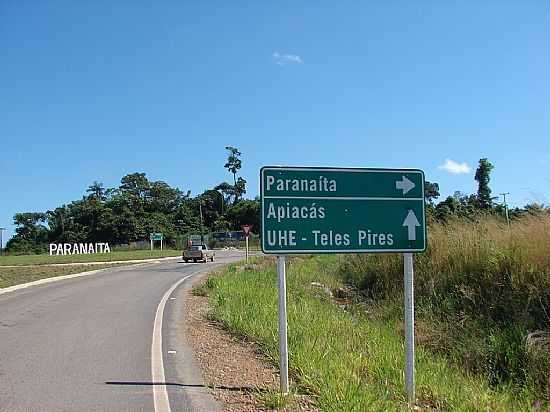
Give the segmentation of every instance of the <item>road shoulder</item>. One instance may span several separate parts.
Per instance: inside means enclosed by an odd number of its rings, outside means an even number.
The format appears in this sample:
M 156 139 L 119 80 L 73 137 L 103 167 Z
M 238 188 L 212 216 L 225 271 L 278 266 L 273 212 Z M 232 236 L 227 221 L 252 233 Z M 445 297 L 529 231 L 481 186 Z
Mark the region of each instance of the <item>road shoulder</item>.
M 201 368 L 194 355 L 193 349 L 186 339 L 186 326 L 187 318 L 185 313 L 189 305 L 188 298 L 193 285 L 205 278 L 216 268 L 209 265 L 185 281 L 171 294 L 166 307 L 165 318 L 166 325 L 163 329 L 163 344 L 164 366 L 166 381 L 166 386 L 172 410 L 221 412 L 222 408 L 220 403 L 216 401 L 209 389 L 205 384 Z
M 278 392 L 279 378 L 278 370 L 266 359 L 258 345 L 231 334 L 209 316 L 210 309 L 208 297 L 194 295 L 189 287 L 185 297 L 185 310 L 186 326 L 184 334 L 184 338 L 192 349 L 196 360 L 200 367 L 203 377 L 215 399 L 222 405 L 224 412 L 271 411 L 261 399 L 269 398 Z M 317 411 L 309 401 L 307 397 L 296 396 L 293 402 L 282 410 L 287 411 Z M 194 284 L 199 284 L 209 275 L 194 280 Z

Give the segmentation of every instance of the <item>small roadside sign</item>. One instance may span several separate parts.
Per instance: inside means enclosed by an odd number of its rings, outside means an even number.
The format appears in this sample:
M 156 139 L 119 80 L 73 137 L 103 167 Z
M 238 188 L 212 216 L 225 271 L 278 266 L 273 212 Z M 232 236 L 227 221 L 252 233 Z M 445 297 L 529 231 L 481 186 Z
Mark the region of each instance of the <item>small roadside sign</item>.
M 163 234 L 161 233 L 152 233 L 150 236 L 150 240 L 157 241 L 163 240 Z
M 246 237 L 248 237 L 250 234 L 252 230 L 253 226 L 252 224 L 244 224 L 246 225 L 242 225 L 241 227 Z
M 160 249 L 162 252 L 163 248 L 163 237 L 164 239 L 163 233 L 151 233 L 150 235 L 150 239 L 151 251 L 153 251 L 154 247 L 154 241 L 160 241 Z
M 246 258 L 246 262 L 248 262 L 249 256 L 249 239 L 251 231 L 253 227 L 253 225 L 251 224 L 244 224 L 246 225 L 242 225 L 241 227 L 245 235 L 246 246 L 246 250 L 245 254 Z

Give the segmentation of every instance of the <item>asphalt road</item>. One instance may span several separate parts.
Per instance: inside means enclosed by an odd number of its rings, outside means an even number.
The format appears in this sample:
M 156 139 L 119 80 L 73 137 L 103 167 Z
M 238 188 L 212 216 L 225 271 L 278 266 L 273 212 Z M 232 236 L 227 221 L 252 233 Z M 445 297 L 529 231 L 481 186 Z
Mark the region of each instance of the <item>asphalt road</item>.
M 242 252 L 218 252 L 214 263 L 184 263 L 176 261 L 126 268 L 110 269 L 104 273 L 37 286 L 0 295 L 0 411 L 12 412 L 49 411 L 152 411 L 156 412 L 183 411 L 214 411 L 218 407 L 203 386 L 199 372 L 183 339 L 183 307 L 185 291 L 202 272 L 243 257 Z M 156 324 L 162 339 L 158 351 L 165 382 L 153 381 L 152 375 L 159 372 L 159 358 L 155 359 L 153 331 Z M 182 278 L 187 278 L 167 296 L 167 291 Z M 165 309 L 158 318 L 159 304 L 165 298 Z M 161 402 L 164 395 L 170 407 Z M 159 320 L 163 322 L 159 329 Z

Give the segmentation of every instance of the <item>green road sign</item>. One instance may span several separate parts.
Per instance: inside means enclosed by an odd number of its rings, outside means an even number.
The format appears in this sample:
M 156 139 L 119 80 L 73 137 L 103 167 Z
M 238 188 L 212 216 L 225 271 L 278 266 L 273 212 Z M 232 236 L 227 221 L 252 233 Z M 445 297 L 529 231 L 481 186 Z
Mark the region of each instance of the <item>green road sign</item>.
M 163 234 L 161 233 L 153 233 L 150 235 L 150 239 L 154 241 L 158 241 L 163 240 Z
M 279 254 L 308 253 L 385 252 L 423 252 L 426 248 L 426 229 L 424 203 L 424 172 L 416 169 L 321 168 L 317 167 L 262 167 L 260 174 L 262 217 L 262 249 L 264 253 Z

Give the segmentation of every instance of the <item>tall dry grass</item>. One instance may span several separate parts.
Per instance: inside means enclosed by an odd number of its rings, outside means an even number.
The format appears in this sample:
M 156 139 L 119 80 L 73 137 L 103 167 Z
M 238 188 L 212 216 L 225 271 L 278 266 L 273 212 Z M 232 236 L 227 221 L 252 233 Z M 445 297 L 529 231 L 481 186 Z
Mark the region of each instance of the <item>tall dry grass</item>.
M 484 217 L 475 222 L 457 220 L 431 226 L 428 233 L 428 249 L 426 253 L 415 255 L 415 291 L 418 301 L 435 305 L 442 309 L 453 311 L 472 311 L 496 322 L 507 322 L 521 319 L 531 328 L 538 327 L 542 328 L 550 326 L 550 215 L 529 216 L 512 223 L 511 227 L 493 217 Z M 403 264 L 401 255 L 359 255 L 342 260 L 339 271 L 345 279 L 365 292 L 370 298 L 381 299 L 401 295 L 403 280 Z
M 481 217 L 476 221 L 453 220 L 446 223 L 432 225 L 428 232 L 428 248 L 426 253 L 415 255 L 415 297 L 419 322 L 429 323 L 428 327 L 437 342 L 427 342 L 436 350 L 447 354 L 475 372 L 485 373 L 492 385 L 511 384 L 519 388 L 534 385 L 542 398 L 550 399 L 550 369 L 540 358 L 550 359 L 547 345 L 534 358 L 532 348 L 528 348 L 527 336 L 534 331 L 550 331 L 550 214 L 541 214 L 524 217 L 512 223 L 510 227 L 499 219 L 489 216 Z M 340 260 L 339 272 L 344 280 L 354 285 L 372 301 L 379 302 L 379 306 L 398 308 L 403 296 L 403 263 L 401 255 L 358 255 Z

